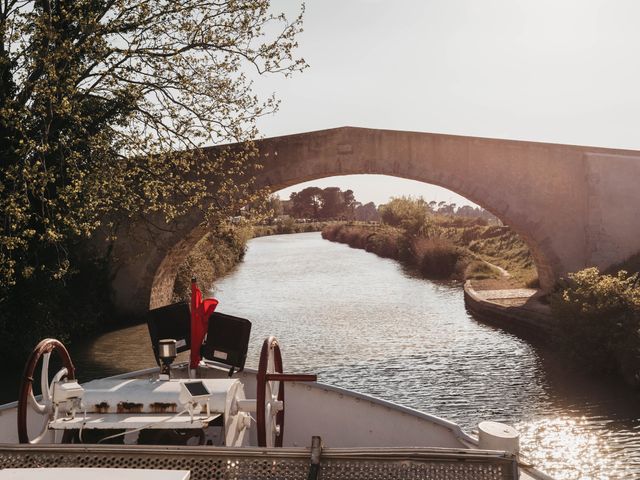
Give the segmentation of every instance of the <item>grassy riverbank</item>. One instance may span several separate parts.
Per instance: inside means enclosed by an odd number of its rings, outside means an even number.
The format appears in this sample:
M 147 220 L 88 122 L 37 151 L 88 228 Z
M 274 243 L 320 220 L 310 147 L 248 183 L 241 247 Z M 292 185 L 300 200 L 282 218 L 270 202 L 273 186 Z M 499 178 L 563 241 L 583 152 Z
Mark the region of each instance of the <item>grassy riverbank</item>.
M 419 234 L 413 234 L 403 228 L 382 224 L 371 225 L 354 223 L 328 226 L 321 231 L 324 239 L 347 244 L 355 248 L 361 248 L 383 257 L 396 259 L 413 268 L 427 278 L 452 279 L 498 280 L 506 276 L 494 264 L 510 272 L 510 286 L 531 285 L 536 283 L 535 267 L 527 247 L 511 230 L 503 226 L 491 226 L 479 219 L 453 218 L 442 216 L 434 216 L 430 218 L 428 228 Z
M 255 233 L 250 225 L 244 226 L 229 226 L 207 233 L 196 245 L 179 268 L 176 276 L 172 301 L 190 301 L 191 278 L 195 276 L 204 295 L 213 286 L 215 281 L 232 271 L 237 264 L 241 262 L 244 256 L 248 240 L 252 238 Z
M 321 232 L 326 226 L 344 222 L 327 221 L 305 222 L 298 222 L 291 218 L 272 225 L 257 225 L 253 226 L 253 237 L 256 238 L 266 236 L 285 234 L 305 233 L 312 232 Z
M 483 273 L 488 278 L 499 278 L 504 275 L 494 269 L 489 272 L 487 263 L 501 268 L 507 272 L 515 283 L 521 286 L 537 287 L 537 272 L 529 249 L 519 236 L 508 227 L 499 225 L 483 225 L 478 219 L 452 218 L 439 216 L 434 219 L 435 229 L 435 235 L 449 241 L 458 247 L 465 249 L 472 253 L 479 262 L 471 265 L 471 269 L 467 271 L 467 278 L 483 279 Z

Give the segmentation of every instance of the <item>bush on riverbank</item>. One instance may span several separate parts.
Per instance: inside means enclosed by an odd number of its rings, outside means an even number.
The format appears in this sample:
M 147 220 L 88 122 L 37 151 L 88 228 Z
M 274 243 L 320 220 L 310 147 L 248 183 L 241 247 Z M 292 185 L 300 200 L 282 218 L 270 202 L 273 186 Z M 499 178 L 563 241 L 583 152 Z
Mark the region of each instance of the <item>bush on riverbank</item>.
M 580 364 L 595 372 L 606 374 L 616 373 L 622 375 L 629 384 L 640 387 L 640 287 L 637 274 L 629 275 L 624 271 L 619 271 L 615 275 L 601 274 L 597 268 L 588 268 L 569 275 L 569 279 L 565 281 L 551 299 L 551 305 L 554 315 L 558 320 L 558 342 L 563 349 Z
M 401 228 L 409 234 L 414 235 L 425 233 L 428 227 L 428 204 L 422 199 L 412 199 L 404 196 L 400 198 L 394 198 L 384 205 L 380 206 L 379 211 L 382 222 L 390 226 Z
M 187 257 L 184 263 L 179 268 L 176 276 L 172 301 L 189 301 L 191 289 L 191 278 L 195 276 L 203 293 L 214 285 L 214 281 L 232 270 L 244 257 L 248 240 L 254 235 L 250 226 L 226 227 L 208 233 L 199 241 Z
M 381 257 L 395 259 L 403 261 L 407 259 L 410 254 L 409 246 L 407 239 L 402 232 L 397 229 L 385 227 L 377 228 L 374 233 L 367 236 L 367 231 L 366 227 L 355 227 L 363 229 L 363 234 L 368 237 L 365 249 L 368 252 L 374 253 Z
M 322 237 L 328 240 L 341 243 L 345 243 L 354 248 L 359 248 L 378 255 L 385 258 L 391 258 L 401 260 L 406 259 L 408 250 L 405 237 L 402 232 L 396 228 L 380 226 L 372 226 L 348 224 L 333 224 L 325 227 L 322 231 Z
M 462 279 L 466 267 L 471 257 L 462 249 L 443 239 L 432 239 L 410 236 L 403 230 L 388 226 L 375 226 L 342 224 L 326 226 L 322 231 L 322 237 L 328 240 L 347 244 L 354 248 L 360 248 L 382 257 L 396 259 L 415 269 L 428 278 L 455 278 Z
M 461 248 L 457 247 L 447 240 L 440 238 L 427 238 L 420 237 L 412 239 L 412 246 L 413 264 L 416 265 L 421 274 L 428 278 L 444 279 L 449 278 L 463 279 L 465 270 L 471 259 L 471 256 Z

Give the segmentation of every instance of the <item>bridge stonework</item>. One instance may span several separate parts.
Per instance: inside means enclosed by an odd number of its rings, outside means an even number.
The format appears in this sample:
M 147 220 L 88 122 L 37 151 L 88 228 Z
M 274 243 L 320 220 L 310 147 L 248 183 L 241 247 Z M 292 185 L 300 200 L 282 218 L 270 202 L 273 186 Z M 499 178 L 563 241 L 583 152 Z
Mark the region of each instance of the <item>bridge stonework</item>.
M 519 234 L 531 249 L 542 287 L 548 290 L 565 274 L 588 266 L 609 267 L 640 251 L 640 223 L 636 219 L 640 202 L 640 152 L 587 147 L 412 132 L 343 127 L 334 129 L 257 140 L 263 168 L 257 180 L 259 185 L 269 187 L 274 191 L 303 182 L 331 176 L 355 174 L 381 174 L 420 181 L 445 187 L 465 197 L 490 211 Z M 160 227 L 140 221 L 119 237 L 114 247 L 113 283 L 116 305 L 122 314 L 138 314 L 170 302 L 177 269 L 191 249 L 204 233 L 201 214 L 195 213 L 173 224 Z

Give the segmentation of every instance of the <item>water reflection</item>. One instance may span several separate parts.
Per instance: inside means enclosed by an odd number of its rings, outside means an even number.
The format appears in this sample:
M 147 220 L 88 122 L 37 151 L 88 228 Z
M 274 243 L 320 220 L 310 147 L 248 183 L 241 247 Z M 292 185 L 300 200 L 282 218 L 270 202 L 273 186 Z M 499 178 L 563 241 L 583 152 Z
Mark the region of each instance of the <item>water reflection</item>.
M 586 417 L 575 418 L 567 416 L 560 416 L 553 418 L 547 418 L 517 422 L 516 426 L 522 434 L 521 441 L 524 445 L 535 445 L 535 448 L 527 448 L 527 454 L 528 460 L 537 465 L 546 465 L 561 466 L 553 468 L 556 479 L 594 479 L 633 478 L 633 472 L 637 472 L 638 465 L 627 464 L 625 460 L 617 455 L 610 440 L 614 432 L 608 432 L 602 435 L 600 422 L 589 421 Z
M 470 432 L 480 420 L 492 419 L 513 424 L 520 430 L 527 457 L 558 479 L 595 479 L 640 478 L 640 399 L 623 388 L 592 381 L 579 372 L 568 372 L 565 365 L 519 338 L 474 320 L 465 310 L 460 286 L 429 282 L 409 276 L 396 263 L 346 246 L 323 241 L 317 233 L 255 239 L 251 243 L 243 265 L 218 285 L 216 293 L 222 311 L 251 319 L 254 324 L 247 365 L 255 368 L 262 339 L 274 333 L 282 343 L 285 366 L 290 371 L 317 372 L 321 381 L 370 394 L 453 420 Z M 83 379 L 154 365 L 145 325 L 107 334 L 83 351 L 73 353 Z

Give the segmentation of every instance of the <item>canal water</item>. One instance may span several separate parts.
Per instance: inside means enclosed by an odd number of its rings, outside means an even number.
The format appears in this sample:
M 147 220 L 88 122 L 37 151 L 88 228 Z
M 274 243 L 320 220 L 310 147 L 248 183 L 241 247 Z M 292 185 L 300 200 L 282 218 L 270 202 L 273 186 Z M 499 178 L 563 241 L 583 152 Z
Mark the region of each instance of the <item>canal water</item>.
M 471 432 L 479 421 L 490 419 L 512 424 L 520 430 L 524 453 L 537 466 L 559 479 L 591 479 L 640 478 L 640 399 L 623 387 L 568 370 L 564 364 L 513 335 L 476 320 L 465 310 L 461 285 L 433 282 L 413 277 L 395 262 L 343 245 L 322 240 L 318 233 L 263 237 L 251 241 L 244 261 L 235 271 L 217 284 L 214 294 L 220 300 L 219 311 L 251 319 L 253 326 L 247 366 L 255 367 L 263 338 L 274 333 L 282 344 L 285 369 L 292 372 L 316 372 L 322 382 L 345 387 L 453 420 Z M 154 365 L 145 325 L 108 333 L 73 353 L 81 377 L 87 378 Z

